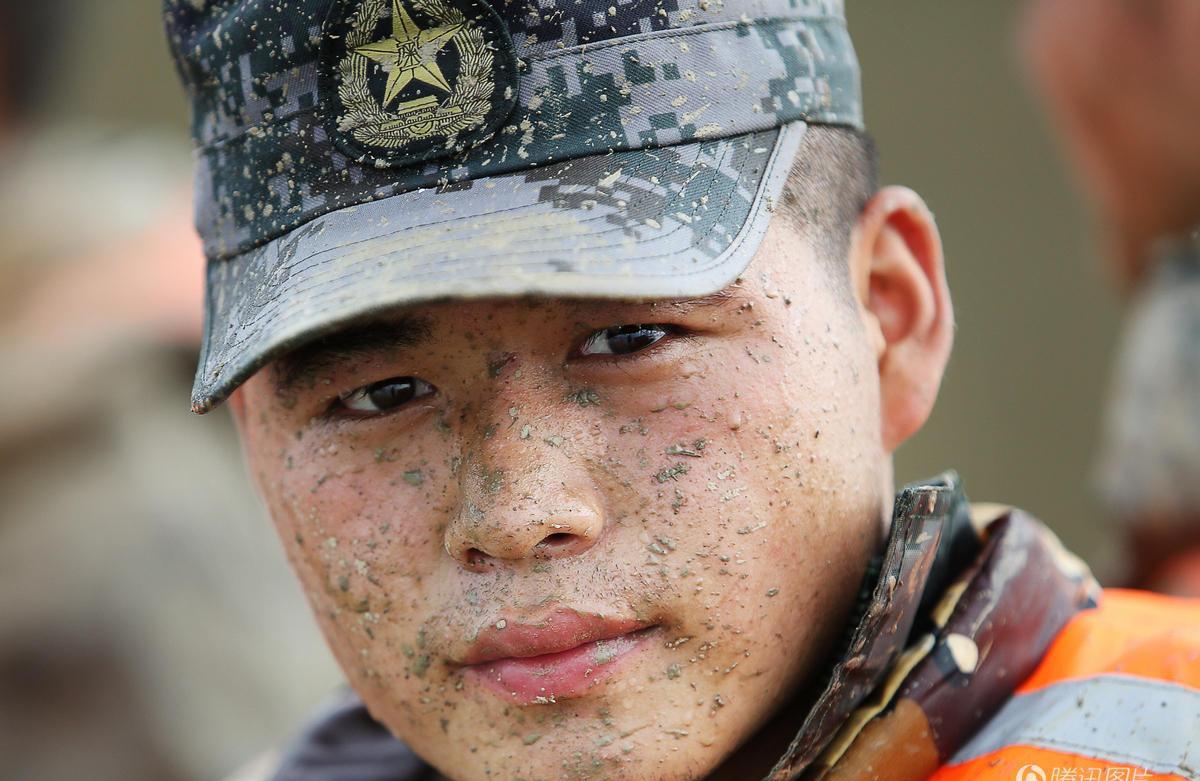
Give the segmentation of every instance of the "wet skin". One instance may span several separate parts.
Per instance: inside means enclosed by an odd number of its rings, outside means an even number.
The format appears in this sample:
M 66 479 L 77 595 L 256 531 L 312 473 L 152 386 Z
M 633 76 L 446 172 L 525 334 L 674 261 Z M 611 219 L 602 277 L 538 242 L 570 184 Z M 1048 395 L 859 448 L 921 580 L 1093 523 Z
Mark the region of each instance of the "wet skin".
M 251 469 L 334 654 L 375 717 L 449 778 L 462 780 L 555 778 L 697 779 L 751 761 L 738 749 L 807 684 L 834 644 L 890 506 L 890 453 L 881 406 L 881 357 L 864 319 L 866 295 L 847 298 L 796 232 L 776 222 L 762 250 L 737 284 L 710 300 L 654 303 L 545 300 L 451 302 L 405 308 L 383 328 L 267 368 L 245 385 L 233 402 Z

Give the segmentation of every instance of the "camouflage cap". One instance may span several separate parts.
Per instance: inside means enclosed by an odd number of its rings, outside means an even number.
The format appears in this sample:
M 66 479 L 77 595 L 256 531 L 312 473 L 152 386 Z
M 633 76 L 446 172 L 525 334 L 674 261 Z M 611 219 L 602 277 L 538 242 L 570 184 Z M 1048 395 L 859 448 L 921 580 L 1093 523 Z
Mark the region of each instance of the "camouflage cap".
M 398 306 L 440 298 L 535 294 L 560 296 L 641 298 L 703 295 L 721 289 L 743 271 L 758 245 L 808 122 L 862 126 L 858 71 L 840 0 L 489 0 L 353 0 L 165 0 L 166 29 L 192 103 L 192 126 L 197 148 L 197 224 L 208 256 L 206 327 L 192 407 L 207 412 L 263 365 L 304 342 Z

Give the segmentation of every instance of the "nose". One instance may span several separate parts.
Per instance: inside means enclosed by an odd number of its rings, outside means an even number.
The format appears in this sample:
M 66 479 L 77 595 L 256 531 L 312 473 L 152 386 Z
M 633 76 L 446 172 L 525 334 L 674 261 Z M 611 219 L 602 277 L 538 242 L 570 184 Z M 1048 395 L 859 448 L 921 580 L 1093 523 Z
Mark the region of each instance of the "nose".
M 580 503 L 543 514 L 524 506 L 482 508 L 469 503 L 447 530 L 445 541 L 447 552 L 463 566 L 474 571 L 482 571 L 496 566 L 503 562 L 515 563 L 524 560 L 551 559 L 579 555 L 594 545 L 600 535 L 602 524 L 598 513 Z
M 595 492 L 584 470 L 576 471 L 560 453 L 547 459 L 544 454 L 529 452 L 539 447 L 532 445 L 502 445 L 504 467 L 497 467 L 497 449 L 492 448 L 489 468 L 464 466 L 460 472 L 461 506 L 445 530 L 445 546 L 448 553 L 464 567 L 473 571 L 484 571 L 501 564 L 577 556 L 592 547 L 600 537 L 604 527 L 604 516 Z

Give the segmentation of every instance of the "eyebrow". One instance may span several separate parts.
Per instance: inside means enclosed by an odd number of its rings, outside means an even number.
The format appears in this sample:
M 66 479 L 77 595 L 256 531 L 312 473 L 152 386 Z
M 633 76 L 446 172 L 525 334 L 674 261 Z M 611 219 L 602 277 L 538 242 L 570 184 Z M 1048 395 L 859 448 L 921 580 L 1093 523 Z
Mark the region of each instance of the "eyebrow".
M 312 382 L 316 375 L 348 362 L 372 357 L 384 352 L 416 347 L 428 339 L 433 329 L 429 318 L 409 316 L 385 321 L 372 321 L 339 330 L 333 333 L 313 340 L 278 359 L 273 368 L 277 393 L 285 395 L 293 391 L 305 381 Z M 710 294 L 692 298 L 644 301 L 639 302 L 655 308 L 684 312 L 698 308 L 720 307 L 745 298 L 740 285 L 736 282 L 723 289 Z
M 739 282 L 735 282 L 724 288 L 711 294 L 696 297 L 648 302 L 655 308 L 665 308 L 683 311 L 702 308 L 721 307 L 733 302 L 740 302 L 746 298 Z
M 342 329 L 309 342 L 277 360 L 274 369 L 277 392 L 283 394 L 293 390 L 305 380 L 312 380 L 318 374 L 350 361 L 372 357 L 390 351 L 418 346 L 430 337 L 432 329 L 431 322 L 425 317 L 402 317 L 385 321 L 372 321 Z

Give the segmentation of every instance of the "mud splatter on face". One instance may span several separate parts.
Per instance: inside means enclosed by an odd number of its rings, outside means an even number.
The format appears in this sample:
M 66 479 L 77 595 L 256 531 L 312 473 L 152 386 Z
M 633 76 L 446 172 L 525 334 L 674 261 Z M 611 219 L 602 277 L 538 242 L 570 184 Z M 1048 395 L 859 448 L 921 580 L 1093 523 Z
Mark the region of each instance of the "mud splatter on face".
M 421 345 L 377 350 L 322 364 L 321 380 L 299 386 L 285 405 L 268 369 L 246 385 L 245 443 L 268 505 L 332 648 L 373 715 L 454 779 L 523 778 L 535 767 L 554 777 L 692 779 L 711 772 L 799 691 L 835 637 L 877 535 L 887 460 L 880 447 L 874 363 L 849 310 L 802 247 L 757 257 L 750 272 L 717 303 L 482 301 L 427 305 L 405 314 L 429 325 Z M 418 377 L 437 391 L 372 415 L 338 408 L 343 394 L 390 377 Z M 621 327 L 660 323 L 663 336 L 620 341 Z M 604 355 L 581 354 L 579 346 L 606 333 Z

